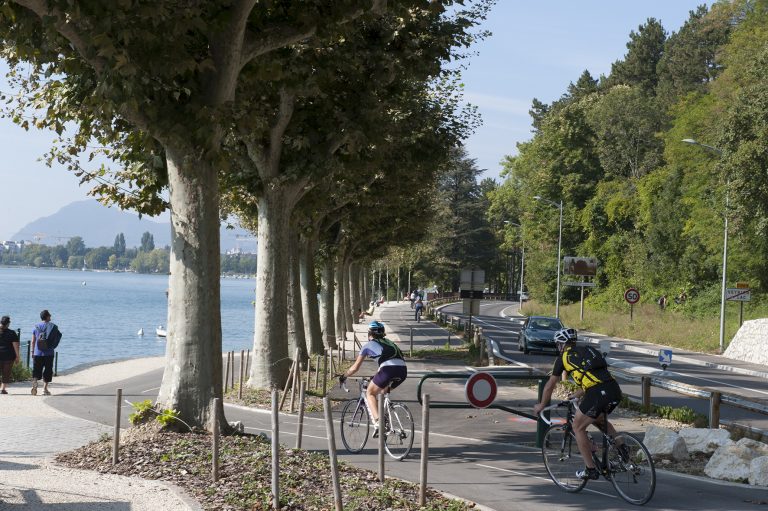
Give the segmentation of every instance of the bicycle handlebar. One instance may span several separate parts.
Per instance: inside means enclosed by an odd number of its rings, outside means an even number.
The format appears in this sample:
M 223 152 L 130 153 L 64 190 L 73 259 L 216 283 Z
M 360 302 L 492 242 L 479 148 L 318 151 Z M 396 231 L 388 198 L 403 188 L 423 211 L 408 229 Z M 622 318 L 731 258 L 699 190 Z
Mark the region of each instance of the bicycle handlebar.
M 544 412 L 551 410 L 556 408 L 563 407 L 575 406 L 578 401 L 577 397 L 572 399 L 561 401 L 555 404 L 552 404 L 544 408 L 539 412 L 539 416 L 547 425 L 551 425 L 552 421 L 548 419 L 544 416 Z

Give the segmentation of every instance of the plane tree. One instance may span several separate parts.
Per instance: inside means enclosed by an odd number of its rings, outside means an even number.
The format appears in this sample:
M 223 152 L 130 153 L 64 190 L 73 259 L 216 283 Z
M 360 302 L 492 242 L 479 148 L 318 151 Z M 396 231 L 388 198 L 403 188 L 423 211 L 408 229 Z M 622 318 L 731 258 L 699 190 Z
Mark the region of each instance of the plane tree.
M 364 175 L 379 171 L 372 165 L 356 166 L 355 161 L 376 162 L 378 152 L 386 150 L 386 137 L 397 137 L 404 128 L 387 121 L 387 117 L 414 117 L 410 110 L 399 106 L 405 91 L 419 98 L 432 87 L 432 80 L 440 77 L 444 62 L 462 55 L 458 52 L 475 39 L 469 32 L 485 14 L 488 2 L 479 2 L 477 9 L 463 10 L 447 15 L 439 3 L 416 7 L 405 3 L 388 7 L 387 15 L 353 22 L 358 29 L 345 34 L 345 38 L 330 38 L 307 44 L 297 44 L 271 56 L 271 62 L 262 61 L 249 67 L 248 78 L 238 85 L 260 100 L 239 102 L 226 145 L 233 167 L 231 185 L 236 187 L 235 202 L 246 200 L 251 216 L 257 220 L 259 243 L 253 360 L 248 384 L 262 389 L 281 385 L 288 373 L 290 352 L 287 335 L 289 266 L 288 261 L 296 207 L 305 196 L 320 192 L 318 186 L 337 172 Z M 446 120 L 438 128 L 442 131 L 453 130 L 462 123 L 451 118 L 455 103 L 440 105 Z M 293 331 L 298 334 L 301 328 L 294 324 Z M 292 73 L 282 72 L 289 65 Z
M 220 149 L 231 122 L 236 93 L 248 93 L 237 85 L 257 61 L 268 60 L 287 46 L 355 29 L 351 21 L 362 16 L 375 16 L 385 8 L 385 0 L 352 0 L 263 3 L 252 0 L 181 2 L 162 0 L 134 2 L 117 1 L 9 0 L 0 5 L 0 33 L 3 54 L 11 67 L 11 79 L 19 91 L 10 108 L 13 119 L 23 127 L 51 128 L 63 136 L 58 146 L 49 153 L 49 158 L 66 164 L 85 181 L 96 182 L 94 192 L 115 203 L 152 215 L 170 206 L 172 236 L 168 312 L 168 343 L 165 372 L 158 400 L 161 407 L 177 409 L 185 422 L 202 427 L 211 425 L 213 397 L 221 397 L 221 336 L 219 282 L 219 177 L 230 169 Z M 112 173 L 106 168 L 91 173 L 79 162 L 101 152 L 122 168 Z M 74 133 L 67 137 L 66 126 L 74 126 Z M 93 150 L 94 140 L 103 150 Z M 215 411 L 223 417 L 223 407 Z

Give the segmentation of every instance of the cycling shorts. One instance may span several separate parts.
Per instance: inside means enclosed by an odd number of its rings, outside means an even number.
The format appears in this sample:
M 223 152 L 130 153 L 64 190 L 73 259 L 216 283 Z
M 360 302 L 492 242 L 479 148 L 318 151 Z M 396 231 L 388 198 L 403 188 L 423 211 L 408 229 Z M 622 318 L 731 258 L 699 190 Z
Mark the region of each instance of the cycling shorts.
M 372 382 L 380 388 L 385 388 L 391 385 L 391 389 L 394 389 L 402 383 L 407 377 L 407 367 L 403 365 L 388 365 L 384 366 L 380 366 L 378 371 L 374 376 Z
M 608 414 L 612 412 L 620 402 L 622 397 L 622 393 L 618 384 L 614 379 L 601 383 L 587 389 L 579 405 L 579 410 L 584 414 L 594 419 L 603 413 Z

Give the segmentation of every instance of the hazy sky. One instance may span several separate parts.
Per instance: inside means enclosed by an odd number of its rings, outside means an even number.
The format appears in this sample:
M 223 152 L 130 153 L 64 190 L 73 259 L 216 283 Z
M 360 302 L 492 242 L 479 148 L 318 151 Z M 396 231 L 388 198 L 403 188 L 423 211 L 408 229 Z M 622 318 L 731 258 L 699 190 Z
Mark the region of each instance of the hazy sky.
M 485 25 L 494 35 L 477 46 L 478 55 L 473 58 L 463 76 L 467 100 L 479 107 L 484 123 L 467 143 L 469 153 L 486 172 L 485 176 L 498 177 L 502 156 L 516 153 L 516 144 L 531 137 L 528 111 L 533 97 L 550 102 L 562 95 L 570 82 L 575 81 L 585 68 L 596 77 L 609 72 L 611 63 L 625 55 L 629 32 L 650 17 L 659 18 L 668 32 L 676 31 L 687 18 L 689 11 L 706 2 L 687 0 L 610 1 L 606 0 L 551 0 L 547 2 L 533 2 L 526 0 L 499 0 Z M 25 132 L 6 119 L 0 119 L 0 188 L 0 240 L 7 239 L 29 222 L 54 213 L 64 205 L 87 198 L 87 188 L 78 186 L 78 178 L 61 168 L 49 168 L 38 160 L 49 145 L 52 135 L 35 131 Z M 4 75 L 7 67 L 0 64 L 0 74 Z M 0 87 L 7 91 L 7 86 L 0 80 Z

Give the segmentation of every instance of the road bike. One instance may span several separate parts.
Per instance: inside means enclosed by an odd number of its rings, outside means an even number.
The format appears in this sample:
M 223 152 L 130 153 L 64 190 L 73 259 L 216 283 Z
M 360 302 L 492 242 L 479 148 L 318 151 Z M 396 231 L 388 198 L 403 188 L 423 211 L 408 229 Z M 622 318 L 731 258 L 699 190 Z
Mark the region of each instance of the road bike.
M 602 439 L 602 443 L 595 442 L 590 432 L 588 434 L 592 447 L 592 458 L 600 474 L 612 483 L 618 494 L 629 503 L 642 506 L 651 499 L 655 491 L 656 479 L 655 467 L 649 451 L 637 437 L 628 433 L 618 433 L 614 438 L 605 431 L 605 420 L 597 425 Z M 542 442 L 542 452 L 545 468 L 556 485 L 567 492 L 575 493 L 581 491 L 589 480 L 577 477 L 576 472 L 584 467 L 584 462 L 578 447 L 572 425 L 575 414 L 576 399 L 559 402 L 544 408 L 540 413 L 540 417 L 549 425 Z M 566 408 L 566 419 L 564 424 L 555 424 L 544 416 L 544 412 L 562 407 Z
M 418 321 L 419 323 L 423 313 L 423 307 L 417 309 L 415 315 L 417 323 Z
M 414 423 L 411 413 L 405 404 L 389 400 L 389 387 L 384 395 L 384 413 L 385 449 L 390 456 L 397 460 L 403 460 L 409 453 L 414 443 Z M 342 411 L 341 422 L 341 440 L 349 453 L 358 453 L 362 451 L 366 444 L 373 419 L 369 412 L 366 397 L 366 391 L 370 378 L 362 378 L 359 382 L 360 393 L 358 398 L 347 401 Z M 343 382 L 339 385 L 347 392 L 350 391 Z

